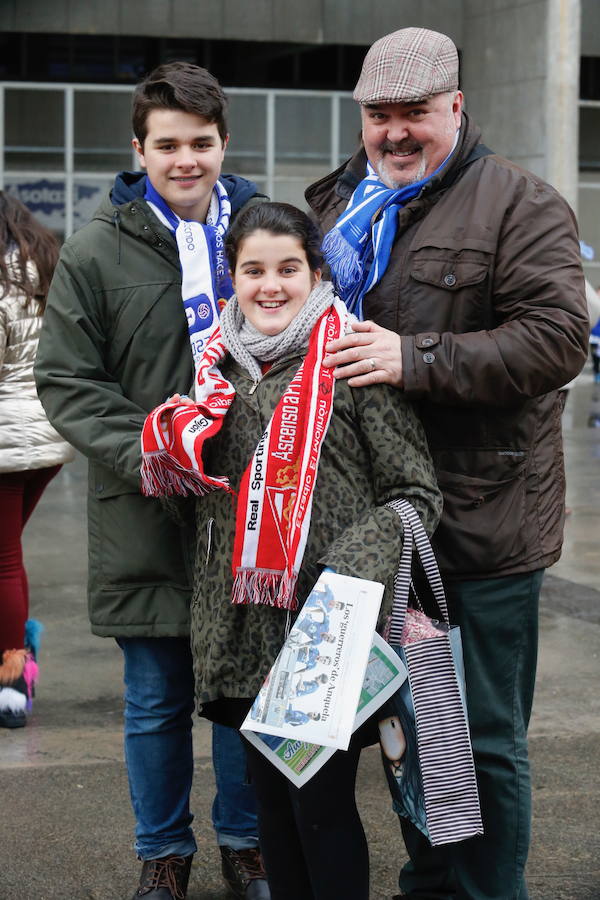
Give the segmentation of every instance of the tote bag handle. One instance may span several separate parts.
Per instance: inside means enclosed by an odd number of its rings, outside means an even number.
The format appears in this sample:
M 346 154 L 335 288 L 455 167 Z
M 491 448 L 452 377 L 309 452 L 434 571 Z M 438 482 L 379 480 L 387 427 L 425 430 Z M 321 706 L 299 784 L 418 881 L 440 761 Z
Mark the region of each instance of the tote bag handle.
M 445 594 L 439 569 L 428 537 L 419 516 L 414 508 L 407 500 L 399 499 L 388 502 L 386 506 L 398 513 L 403 525 L 403 546 L 398 570 L 394 577 L 392 614 L 389 637 L 390 643 L 399 644 L 404 624 L 412 580 L 412 563 L 413 549 L 416 549 L 430 588 L 444 623 L 449 626 L 449 619 Z

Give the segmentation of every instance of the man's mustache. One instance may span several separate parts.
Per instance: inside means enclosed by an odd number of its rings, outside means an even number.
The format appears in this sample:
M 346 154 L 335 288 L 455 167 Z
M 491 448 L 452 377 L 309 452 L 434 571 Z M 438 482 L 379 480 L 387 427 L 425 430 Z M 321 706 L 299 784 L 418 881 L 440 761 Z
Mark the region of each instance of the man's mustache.
M 419 143 L 412 140 L 406 140 L 399 142 L 391 142 L 386 139 L 380 147 L 380 151 L 383 153 L 387 152 L 394 153 L 402 153 L 415 152 L 420 150 L 423 148 Z

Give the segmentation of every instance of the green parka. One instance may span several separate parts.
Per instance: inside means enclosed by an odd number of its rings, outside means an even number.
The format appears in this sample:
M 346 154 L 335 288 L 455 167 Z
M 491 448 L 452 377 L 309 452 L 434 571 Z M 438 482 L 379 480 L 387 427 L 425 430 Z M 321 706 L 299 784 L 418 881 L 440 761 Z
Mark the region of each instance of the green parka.
M 144 176 L 138 173 L 122 175 L 89 224 L 76 233 L 64 244 L 49 294 L 35 370 L 38 392 L 53 427 L 89 459 L 88 527 L 89 531 L 89 610 L 93 633 L 103 636 L 152 637 L 188 635 L 193 551 L 193 528 L 178 525 L 159 500 L 140 495 L 140 433 L 147 413 L 176 391 L 186 391 L 193 379 L 192 357 L 181 295 L 181 271 L 174 236 L 158 222 L 143 198 Z M 256 195 L 256 187 L 247 180 L 223 175 L 234 213 Z
M 391 582 L 398 565 L 401 548 L 402 528 L 397 514 L 383 505 L 391 499 L 405 497 L 414 505 L 429 533 L 437 526 L 442 504 L 422 427 L 410 403 L 396 390 L 385 385 L 353 389 L 342 379 L 336 385 L 332 418 L 323 446 L 314 495 L 309 535 L 299 578 L 298 593 L 302 603 L 326 564 L 343 574 L 379 581 L 387 586 L 382 606 L 382 619 L 389 614 L 391 603 Z M 195 583 L 192 605 L 192 641 L 198 705 L 222 698 L 254 698 L 284 641 L 287 612 L 263 605 L 235 606 L 231 603 L 232 574 L 231 565 L 236 516 L 230 494 L 217 490 L 197 500 L 197 545 Z M 257 384 L 230 356 L 221 367 L 225 377 L 234 384 L 237 393 L 219 434 L 206 445 L 204 456 L 207 473 L 228 476 L 235 491 L 279 400 L 300 365 L 301 355 L 277 361 Z

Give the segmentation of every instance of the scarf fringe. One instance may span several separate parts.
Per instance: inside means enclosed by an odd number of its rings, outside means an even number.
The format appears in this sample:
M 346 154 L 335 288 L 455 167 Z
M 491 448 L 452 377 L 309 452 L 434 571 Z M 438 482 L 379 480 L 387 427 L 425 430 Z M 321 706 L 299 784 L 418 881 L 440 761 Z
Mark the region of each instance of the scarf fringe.
M 238 569 L 232 588 L 232 603 L 239 605 L 265 605 L 292 611 L 297 608 L 296 588 L 297 578 L 295 574 L 290 575 L 287 570 L 283 572 L 252 569 Z
M 190 493 L 198 496 L 202 496 L 218 488 L 229 489 L 229 481 L 227 477 L 212 477 L 209 482 L 199 472 L 185 468 L 174 459 L 166 450 L 156 452 L 144 453 L 140 470 L 141 480 L 141 490 L 143 495 L 152 497 L 177 495 L 186 496 Z
M 334 228 L 325 235 L 322 244 L 322 251 L 330 268 L 334 274 L 336 284 L 342 291 L 348 291 L 362 280 L 363 272 L 363 266 L 360 254 L 348 241 L 338 229 Z

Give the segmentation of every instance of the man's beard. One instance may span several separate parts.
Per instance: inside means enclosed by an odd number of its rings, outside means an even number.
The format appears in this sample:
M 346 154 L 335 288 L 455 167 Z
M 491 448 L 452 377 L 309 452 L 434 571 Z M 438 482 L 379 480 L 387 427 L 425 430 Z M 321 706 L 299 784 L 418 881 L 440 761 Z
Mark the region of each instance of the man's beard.
M 388 171 L 387 165 L 387 161 L 396 158 L 386 156 L 387 153 L 402 152 L 411 149 L 417 149 L 423 151 L 419 144 L 403 145 L 396 145 L 386 142 L 380 148 L 381 156 L 377 164 L 376 169 L 378 175 L 382 182 L 391 189 L 396 190 L 417 182 L 423 179 L 425 175 L 427 167 L 427 162 L 423 154 L 417 170 L 414 174 L 408 174 L 404 175 L 400 172 L 393 170 Z

